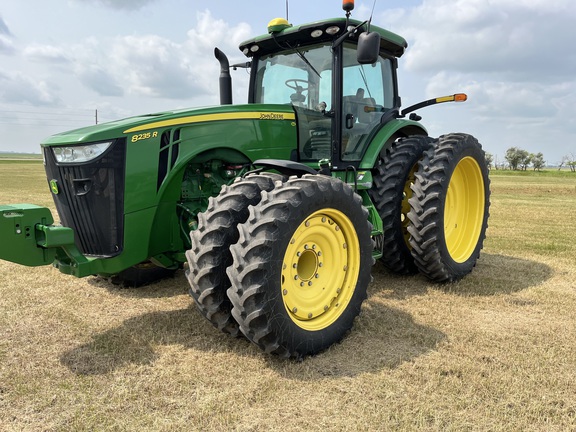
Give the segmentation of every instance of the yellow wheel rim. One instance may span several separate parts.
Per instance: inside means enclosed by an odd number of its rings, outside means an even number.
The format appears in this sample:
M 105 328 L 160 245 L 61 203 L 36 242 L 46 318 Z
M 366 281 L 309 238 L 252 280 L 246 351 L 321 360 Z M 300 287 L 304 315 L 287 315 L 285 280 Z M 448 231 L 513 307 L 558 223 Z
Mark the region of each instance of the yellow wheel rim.
M 465 262 L 472 254 L 476 248 L 483 224 L 485 195 L 484 188 L 484 182 L 481 169 L 476 160 L 471 157 L 464 157 L 457 165 L 452 175 L 446 196 L 444 220 L 445 238 L 447 249 L 453 260 L 458 263 Z
M 355 228 L 348 217 L 338 210 L 329 208 L 315 212 L 299 225 L 290 240 L 283 259 L 281 279 L 282 298 L 286 309 L 292 321 L 305 330 L 314 331 L 325 329 L 335 322 L 346 309 L 354 293 L 358 277 L 360 262 L 360 247 Z

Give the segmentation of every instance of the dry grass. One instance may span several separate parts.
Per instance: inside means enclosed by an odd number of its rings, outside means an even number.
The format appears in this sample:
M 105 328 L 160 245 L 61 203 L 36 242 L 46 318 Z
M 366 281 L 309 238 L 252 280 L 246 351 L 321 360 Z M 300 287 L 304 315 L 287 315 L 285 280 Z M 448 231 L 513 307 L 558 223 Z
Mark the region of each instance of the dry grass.
M 351 334 L 342 343 L 317 356 L 301 362 L 282 361 L 268 356 L 241 339 L 232 339 L 214 330 L 191 306 L 183 274 L 142 290 L 121 290 L 93 277 L 78 281 L 49 268 L 30 269 L 0 261 L 0 431 L 137 430 L 262 431 L 275 430 L 453 430 L 507 431 L 512 430 L 566 431 L 576 429 L 576 238 L 576 178 L 528 177 L 521 179 L 495 175 L 492 180 L 493 198 L 491 225 L 483 254 L 474 273 L 455 285 L 437 286 L 420 277 L 393 277 L 377 264 L 367 303 Z M 48 204 L 50 198 L 40 165 L 0 165 L 0 203 L 30 202 Z

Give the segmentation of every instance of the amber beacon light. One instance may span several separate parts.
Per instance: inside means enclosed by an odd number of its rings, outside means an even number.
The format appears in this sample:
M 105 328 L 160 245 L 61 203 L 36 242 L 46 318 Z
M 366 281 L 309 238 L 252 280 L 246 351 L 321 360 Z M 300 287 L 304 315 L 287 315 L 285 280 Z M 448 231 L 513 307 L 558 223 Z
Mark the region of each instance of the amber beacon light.
M 351 12 L 354 8 L 354 0 L 343 0 L 343 10 L 347 12 L 347 13 Z

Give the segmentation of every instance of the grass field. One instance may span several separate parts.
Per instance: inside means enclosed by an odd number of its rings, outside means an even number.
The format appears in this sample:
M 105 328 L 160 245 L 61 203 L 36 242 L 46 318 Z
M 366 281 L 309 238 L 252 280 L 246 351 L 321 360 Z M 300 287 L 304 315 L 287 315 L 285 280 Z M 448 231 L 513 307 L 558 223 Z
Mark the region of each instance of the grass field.
M 264 354 L 244 340 L 230 338 L 218 332 L 196 312 L 186 292 L 187 283 L 183 274 L 145 289 L 120 289 L 96 278 L 74 279 L 49 268 L 26 268 L 0 261 L 0 431 L 176 430 L 221 431 L 317 430 L 374 431 L 386 430 L 461 431 L 576 431 L 576 176 L 548 173 L 513 175 L 493 171 L 491 218 L 485 248 L 474 272 L 456 285 L 433 285 L 422 277 L 400 277 L 389 274 L 381 265 L 375 265 L 368 299 L 352 331 L 341 343 L 319 355 L 300 362 L 283 361 Z M 41 163 L 11 164 L 0 162 L 0 203 L 30 202 L 52 206 Z
M 0 159 L 1 161 L 10 160 L 22 160 L 27 161 L 38 160 L 42 160 L 42 155 L 38 153 L 39 154 L 27 153 L 4 153 L 0 152 Z

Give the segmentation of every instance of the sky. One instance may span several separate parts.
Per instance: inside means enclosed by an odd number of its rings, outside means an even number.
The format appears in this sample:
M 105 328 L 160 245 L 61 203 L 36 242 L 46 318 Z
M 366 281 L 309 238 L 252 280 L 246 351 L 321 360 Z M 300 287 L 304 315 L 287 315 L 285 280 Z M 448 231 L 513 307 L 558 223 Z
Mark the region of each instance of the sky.
M 80 0 L 2 0 L 0 4 L 0 151 L 39 152 L 39 143 L 52 134 L 92 124 L 102 122 L 145 113 L 218 104 L 219 65 L 212 55 L 216 46 L 225 52 L 233 63 L 245 61 L 237 45 L 250 37 L 266 33 L 267 23 L 274 18 L 287 16 L 285 0 Z M 533 153 L 542 152 L 547 163 L 556 164 L 566 155 L 576 155 L 576 7 L 574 0 L 375 0 L 373 23 L 403 36 L 408 42 L 408 49 L 399 62 L 399 86 L 404 108 L 429 98 L 463 92 L 468 94 L 468 102 L 437 105 L 417 111 L 431 136 L 454 132 L 466 132 L 476 136 L 484 147 L 501 162 L 508 147 L 519 147 Z M 340 0 L 289 0 L 289 22 L 297 24 L 344 15 Z M 244 69 L 233 72 L 234 103 L 247 102 L 248 75 Z M 357 0 L 353 18 L 364 20 L 370 16 L 374 1 Z

